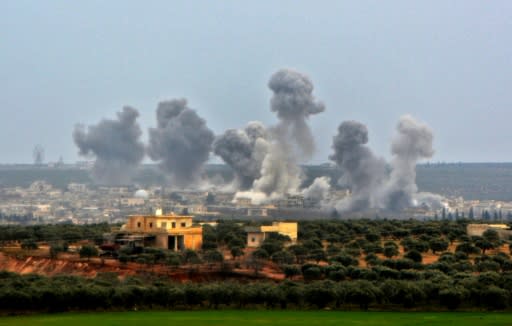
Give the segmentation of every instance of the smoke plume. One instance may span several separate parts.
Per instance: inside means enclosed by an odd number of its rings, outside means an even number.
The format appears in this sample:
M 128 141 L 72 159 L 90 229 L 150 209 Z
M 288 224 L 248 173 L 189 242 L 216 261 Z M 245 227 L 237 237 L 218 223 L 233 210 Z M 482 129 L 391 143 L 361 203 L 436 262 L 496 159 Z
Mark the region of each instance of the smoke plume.
M 206 126 L 206 121 L 198 116 L 195 110 L 188 108 L 186 99 L 173 99 L 175 100 L 166 101 L 159 103 L 156 114 L 157 118 L 157 128 L 149 128 L 149 140 L 148 153 L 151 159 L 155 161 L 160 161 L 160 166 L 162 170 L 170 175 L 171 179 L 175 186 L 182 187 L 194 184 L 198 182 L 204 163 L 208 160 L 214 138 L 214 133 Z
M 351 189 L 352 196 L 339 204 L 337 208 L 343 210 L 362 210 L 377 205 L 376 191 L 382 184 L 386 169 L 385 163 L 383 159 L 377 158 L 367 146 L 368 138 L 368 131 L 365 125 L 355 121 L 344 121 L 338 128 L 338 134 L 333 137 L 333 141 L 332 148 L 335 152 L 329 158 L 342 168 L 343 172 L 342 182 Z
M 214 153 L 219 156 L 232 168 L 235 173 L 237 183 L 236 188 L 242 190 L 247 190 L 252 187 L 255 180 L 261 177 L 261 170 L 263 161 L 268 152 L 268 134 L 264 126 L 260 122 L 252 121 L 243 130 L 231 129 L 225 131 L 223 135 L 219 136 L 214 143 Z
M 290 69 L 281 69 L 271 76 L 268 86 L 274 93 L 271 102 L 271 111 L 276 112 L 280 121 L 276 128 L 281 137 L 291 140 L 291 144 L 295 146 L 301 156 L 305 158 L 311 158 L 314 151 L 314 140 L 310 129 L 307 123 L 309 116 L 323 112 L 325 108 L 324 104 L 316 100 L 313 94 L 314 86 L 310 79 L 305 75 Z
M 302 172 L 298 165 L 298 159 L 310 159 L 314 151 L 314 140 L 307 122 L 309 116 L 323 112 L 325 109 L 324 105 L 316 100 L 312 93 L 314 88 L 310 79 L 301 73 L 288 69 L 281 69 L 272 75 L 268 84 L 273 93 L 271 100 L 271 111 L 276 112 L 279 120 L 278 124 L 269 130 L 269 138 L 266 153 L 261 163 L 259 177 L 253 181 L 251 190 L 236 194 L 235 198 L 242 197 L 252 198 L 253 203 L 260 203 L 270 199 L 279 198 L 289 193 L 298 193 L 298 189 L 301 183 Z
M 407 207 L 427 206 L 431 208 L 438 208 L 441 204 L 442 196 L 428 193 L 418 193 L 416 182 L 416 165 L 420 159 L 431 158 L 434 153 L 433 146 L 433 134 L 429 127 L 408 115 L 401 117 L 397 126 L 397 132 L 392 143 L 392 151 L 393 157 L 390 167 L 392 171 L 388 172 L 385 160 L 376 157 L 366 145 L 368 141 L 368 132 L 366 126 L 358 122 L 352 121 L 345 121 L 338 127 L 338 133 L 333 139 L 332 147 L 334 152 L 330 157 L 342 170 L 343 174 L 342 181 L 351 191 L 351 195 L 335 205 L 337 209 L 343 211 L 362 211 L 372 209 L 382 209 L 390 211 L 400 211 Z
M 101 184 L 119 185 L 120 184 L 128 184 L 135 169 L 140 163 L 144 156 L 144 145 L 140 140 L 142 132 L 136 120 L 139 115 L 138 111 L 130 107 L 124 107 L 122 111 L 117 113 L 117 120 L 111 120 L 105 119 L 101 121 L 96 125 L 90 126 L 86 129 L 84 125 L 77 125 L 73 133 L 73 138 L 75 143 L 79 148 L 79 154 L 84 156 L 93 155 L 97 157 L 92 170 L 92 175 L 95 181 Z
M 304 198 L 318 204 L 322 205 L 327 198 L 329 194 L 330 188 L 330 178 L 323 176 L 325 177 L 319 177 L 315 178 L 312 184 L 307 188 L 302 191 Z
M 396 129 L 397 133 L 392 142 L 392 150 L 393 158 L 391 164 L 392 170 L 387 184 L 385 190 L 385 207 L 391 210 L 398 211 L 411 206 L 414 204 L 413 198 L 417 192 L 416 177 L 416 166 L 419 160 L 431 158 L 434 154 L 433 145 L 433 134 L 430 128 L 426 125 L 417 121 L 409 115 L 401 116 Z

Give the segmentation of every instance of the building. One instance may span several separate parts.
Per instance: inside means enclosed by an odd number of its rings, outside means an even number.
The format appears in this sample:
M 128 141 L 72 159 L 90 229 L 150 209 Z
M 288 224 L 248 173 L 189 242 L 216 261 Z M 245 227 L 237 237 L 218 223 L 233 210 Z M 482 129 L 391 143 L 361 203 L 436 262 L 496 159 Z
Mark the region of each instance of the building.
M 168 215 L 162 215 L 161 210 L 158 210 L 156 215 L 137 215 L 129 216 L 127 223 L 121 227 L 121 229 L 115 232 L 114 241 L 118 243 L 131 244 L 137 244 L 146 247 L 153 247 L 157 248 L 175 250 L 175 251 L 187 249 L 197 250 L 201 248 L 202 244 L 202 227 L 193 225 L 192 216 L 184 215 L 176 215 L 172 213 Z
M 247 210 L 247 216 L 256 216 L 267 217 L 268 215 L 268 210 L 267 208 L 257 207 L 249 207 Z
M 468 236 L 483 236 L 483 233 L 488 230 L 495 230 L 498 234 L 501 239 L 509 239 L 510 236 L 512 236 L 512 230 L 505 224 L 468 224 L 467 227 L 467 232 Z
M 297 222 L 273 222 L 271 226 L 248 227 L 244 230 L 247 232 L 247 246 L 252 248 L 259 247 L 269 235 L 273 233 L 282 235 L 290 237 L 292 243 L 296 243 L 297 240 L 298 226 Z

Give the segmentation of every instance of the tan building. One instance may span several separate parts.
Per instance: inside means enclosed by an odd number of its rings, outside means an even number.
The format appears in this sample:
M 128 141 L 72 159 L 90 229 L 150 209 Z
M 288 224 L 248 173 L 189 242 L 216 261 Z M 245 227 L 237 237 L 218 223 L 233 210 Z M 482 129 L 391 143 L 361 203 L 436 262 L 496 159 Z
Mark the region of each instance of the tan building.
M 501 239 L 509 239 L 510 236 L 512 236 L 512 230 L 505 224 L 468 224 L 467 227 L 467 234 L 470 236 L 483 236 L 483 233 L 488 230 L 495 230 L 498 234 Z
M 162 215 L 157 213 L 157 215 L 136 215 L 130 216 L 127 222 L 117 233 L 119 236 L 115 239 L 128 242 L 132 239 L 141 242 L 143 246 L 154 247 L 163 249 L 178 250 L 190 249 L 197 250 L 201 248 L 202 244 L 202 226 L 193 226 L 192 216 L 171 214 L 167 215 Z
M 275 233 L 290 237 L 292 243 L 296 243 L 297 240 L 298 226 L 297 222 L 273 222 L 271 226 L 249 227 L 245 229 L 247 233 L 247 246 L 255 248 L 260 246 L 269 235 L 270 234 Z

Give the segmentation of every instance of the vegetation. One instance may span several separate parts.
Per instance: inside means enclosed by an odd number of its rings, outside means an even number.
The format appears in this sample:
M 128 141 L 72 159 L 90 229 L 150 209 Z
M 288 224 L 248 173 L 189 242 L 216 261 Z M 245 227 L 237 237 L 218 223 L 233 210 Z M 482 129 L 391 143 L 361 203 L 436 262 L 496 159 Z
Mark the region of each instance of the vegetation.
M 22 276 L 5 272 L 0 274 L 0 307 L 6 311 L 48 311 L 130 309 L 244 308 L 343 309 L 377 309 L 470 310 L 474 309 L 499 310 L 512 308 L 512 258 L 502 249 L 510 247 L 511 241 L 498 238 L 497 232 L 487 231 L 480 237 L 466 236 L 466 220 L 448 221 L 384 220 L 325 220 L 299 222 L 299 243 L 290 244 L 289 239 L 281 236 L 269 236 L 259 249 L 244 250 L 246 236 L 240 223 L 221 220 L 216 228 L 205 226 L 203 249 L 199 251 L 187 250 L 180 252 L 151 248 L 136 251 L 128 247 L 121 248 L 118 255 L 121 265 L 130 261 L 150 265 L 160 264 L 171 269 L 178 267 L 196 274 L 202 270 L 216 273 L 216 282 L 202 283 L 174 283 L 167 277 L 149 273 L 144 277 L 119 280 L 115 274 L 103 275 L 90 279 L 69 276 L 47 277 L 31 275 Z M 32 235 L 21 242 L 27 252 L 38 247 L 36 239 L 53 238 L 48 254 L 54 259 L 69 247 L 67 241 L 61 240 L 53 233 L 58 228 L 62 235 L 74 233 L 79 240 L 89 235 L 94 237 L 107 226 L 97 225 L 90 228 L 69 226 L 4 227 L 0 237 L 9 238 L 15 234 Z M 252 281 L 233 281 L 233 268 L 244 268 L 260 276 L 269 268 L 284 277 L 284 281 L 271 281 L 261 277 Z M 79 255 L 88 259 L 100 254 L 93 244 L 82 244 Z
M 28 311 L 55 312 L 87 310 L 182 309 L 254 308 L 279 309 L 309 309 L 324 308 L 350 310 L 357 309 L 407 309 L 414 308 L 450 310 L 457 309 L 469 309 L 502 310 L 511 304 L 510 289 L 512 282 L 512 273 L 502 275 L 490 272 L 474 275 L 459 273 L 455 279 L 451 279 L 439 272 L 428 271 L 415 275 L 400 272 L 397 279 L 386 278 L 386 268 L 378 268 L 362 274 L 366 278 L 358 278 L 350 281 L 314 280 L 305 283 L 301 282 L 285 281 L 277 283 L 269 282 L 255 282 L 244 284 L 229 281 L 204 284 L 186 283 L 174 283 L 161 278 L 146 279 L 130 277 L 120 281 L 114 273 L 99 274 L 94 280 L 71 276 L 46 277 L 34 275 L 21 275 L 5 272 L 0 272 L 0 309 L 5 312 L 23 312 Z M 313 266 L 310 270 L 320 268 Z M 347 273 L 354 274 L 354 270 Z
M 386 313 L 374 312 L 370 313 L 350 312 L 300 311 L 224 311 L 200 311 L 188 312 L 184 311 L 164 312 L 136 312 L 89 314 L 79 314 L 73 313 L 38 316 L 14 317 L 0 318 L 0 326 L 13 326 L 35 324 L 42 326 L 50 325 L 55 326 L 74 325 L 78 326 L 85 325 L 118 325 L 133 326 L 143 324 L 148 324 L 156 326 L 162 325 L 185 324 L 190 326 L 201 325 L 245 325 L 249 326 L 256 325 L 272 325 L 277 324 L 285 326 L 290 325 L 343 325 L 350 326 L 354 325 L 383 326 L 428 325 L 436 326 L 451 325 L 480 326 L 512 324 L 512 316 L 507 314 L 475 313 Z

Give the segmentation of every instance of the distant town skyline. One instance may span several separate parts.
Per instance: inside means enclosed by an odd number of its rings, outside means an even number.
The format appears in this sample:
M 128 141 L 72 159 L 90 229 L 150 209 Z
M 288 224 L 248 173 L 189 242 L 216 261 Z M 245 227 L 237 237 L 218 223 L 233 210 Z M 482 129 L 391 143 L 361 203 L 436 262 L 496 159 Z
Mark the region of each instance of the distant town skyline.
M 159 101 L 184 97 L 218 136 L 229 128 L 241 128 L 253 119 L 270 126 L 278 120 L 270 108 L 271 92 L 267 86 L 270 76 L 280 68 L 293 68 L 309 76 L 315 87 L 314 95 L 325 104 L 325 112 L 308 118 L 317 145 L 313 160 L 303 163 L 314 164 L 328 162 L 333 137 L 342 120 L 358 120 L 368 126 L 370 145 L 377 155 L 390 158 L 390 146 L 396 125 L 401 115 L 410 114 L 428 124 L 434 133 L 435 154 L 430 162 L 512 162 L 512 153 L 509 149 L 512 95 L 512 46 L 509 39 L 512 26 L 512 3 L 508 1 L 433 1 L 424 3 L 405 1 L 325 1 L 320 3 L 311 1 L 207 2 L 191 1 L 183 2 L 89 1 L 85 2 L 12 0 L 0 2 L 0 112 L 4 118 L 0 120 L 0 163 L 32 163 L 36 144 L 44 146 L 44 162 L 63 160 L 68 163 L 87 159 L 79 156 L 71 134 L 76 123 L 95 124 L 103 118 L 113 118 L 126 104 L 137 109 L 145 143 L 148 139 L 148 128 L 156 126 L 155 110 Z M 210 162 L 221 162 L 212 153 Z

